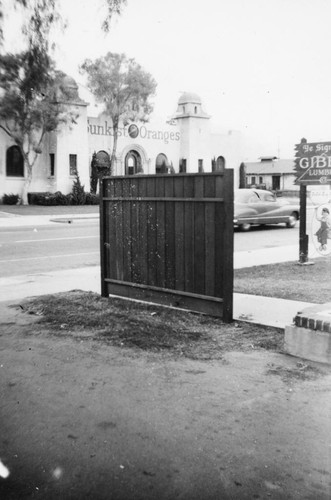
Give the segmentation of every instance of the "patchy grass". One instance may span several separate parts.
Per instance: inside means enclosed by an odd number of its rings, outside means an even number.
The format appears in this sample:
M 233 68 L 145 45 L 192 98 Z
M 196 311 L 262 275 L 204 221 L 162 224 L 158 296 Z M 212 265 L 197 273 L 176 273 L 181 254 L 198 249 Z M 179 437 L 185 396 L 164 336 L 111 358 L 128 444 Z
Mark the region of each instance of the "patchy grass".
M 22 306 L 26 313 L 38 316 L 38 320 L 34 325 L 33 334 L 47 334 L 72 337 L 78 339 L 89 339 L 120 347 L 133 348 L 137 350 L 149 351 L 201 360 L 220 359 L 226 351 L 247 351 L 262 349 L 281 351 L 283 347 L 283 330 L 242 323 L 224 324 L 221 320 L 213 317 L 115 298 L 103 298 L 91 292 L 75 291 L 44 296 L 28 300 Z
M 234 291 L 240 293 L 251 294 L 321 304 L 331 301 L 331 289 L 330 285 L 331 273 L 331 255 L 313 260 L 314 265 L 300 265 L 296 262 L 290 262 L 259 266 L 248 268 L 238 269 L 234 271 Z

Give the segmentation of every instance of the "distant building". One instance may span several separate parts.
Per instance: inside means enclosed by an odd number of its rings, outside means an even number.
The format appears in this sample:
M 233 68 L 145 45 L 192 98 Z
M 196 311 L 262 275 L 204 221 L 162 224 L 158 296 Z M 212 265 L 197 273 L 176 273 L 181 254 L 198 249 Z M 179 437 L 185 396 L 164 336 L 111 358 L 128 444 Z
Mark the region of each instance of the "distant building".
M 120 126 L 116 158 L 113 175 L 153 174 L 187 172 L 208 172 L 230 168 L 234 170 L 234 185 L 239 186 L 239 168 L 242 158 L 241 134 L 233 130 L 223 134 L 212 132 L 210 126 L 210 116 L 203 111 L 200 97 L 192 93 L 183 93 L 179 99 L 176 113 L 168 120 L 151 115 L 149 123 L 134 123 Z M 60 191 L 65 194 L 71 192 L 76 170 L 86 191 L 90 191 L 91 163 L 94 153 L 105 165 L 110 157 L 113 144 L 113 131 L 111 118 L 103 113 L 96 117 L 89 116 L 88 104 L 79 97 L 78 86 L 72 78 L 66 76 L 63 81 L 63 85 L 70 89 L 71 100 L 65 104 L 79 112 L 77 123 L 72 126 L 62 126 L 59 131 L 48 134 L 44 142 L 42 151 L 33 170 L 33 179 L 29 189 L 30 192 Z M 0 130 L 0 200 L 3 194 L 21 194 L 25 177 L 23 159 L 18 148 L 6 134 Z
M 261 187 L 270 190 L 299 190 L 299 186 L 294 184 L 296 178 L 294 168 L 295 166 L 294 159 L 279 159 L 276 157 L 261 157 L 259 162 L 244 162 L 241 167 L 244 170 L 241 176 L 246 184 L 246 187 Z

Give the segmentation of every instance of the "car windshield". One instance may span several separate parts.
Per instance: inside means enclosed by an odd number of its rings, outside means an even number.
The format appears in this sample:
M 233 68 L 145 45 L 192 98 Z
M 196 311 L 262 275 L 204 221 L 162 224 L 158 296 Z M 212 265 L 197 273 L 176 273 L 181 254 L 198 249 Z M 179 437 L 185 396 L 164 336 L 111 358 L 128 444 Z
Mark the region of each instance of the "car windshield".
M 256 202 L 260 201 L 258 197 L 254 191 L 248 190 L 243 190 L 239 189 L 234 191 L 234 198 L 235 202 L 240 203 Z

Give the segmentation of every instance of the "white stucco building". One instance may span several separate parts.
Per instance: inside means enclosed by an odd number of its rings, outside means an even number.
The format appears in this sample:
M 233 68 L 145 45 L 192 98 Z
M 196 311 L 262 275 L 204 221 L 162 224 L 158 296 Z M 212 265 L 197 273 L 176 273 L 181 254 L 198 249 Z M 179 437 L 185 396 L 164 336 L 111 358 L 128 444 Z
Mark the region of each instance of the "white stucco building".
M 234 169 L 235 187 L 239 182 L 239 167 L 242 160 L 241 134 L 238 132 L 214 133 L 211 128 L 211 118 L 203 109 L 200 97 L 192 93 L 183 93 L 179 99 L 177 109 L 170 120 L 159 118 L 151 114 L 149 123 L 133 123 L 126 126 L 120 126 L 115 165 L 113 167 L 113 175 L 154 174 L 169 172 L 208 172 L 225 168 Z M 80 114 L 76 124 L 72 126 L 63 126 L 59 131 L 49 134 L 44 141 L 43 149 L 34 168 L 32 182 L 28 192 L 53 192 L 60 191 L 65 194 L 71 191 L 76 168 L 86 191 L 90 191 L 91 160 L 94 153 L 104 158 L 110 157 L 113 144 L 113 132 L 111 119 L 103 113 L 96 117 L 90 116 L 88 104 L 79 97 L 77 84 L 70 77 L 66 77 L 66 85 L 70 87 L 72 98 L 68 106 L 72 106 Z M 21 194 L 25 176 L 23 160 L 17 146 L 4 132 L 0 130 L 0 198 L 5 194 Z

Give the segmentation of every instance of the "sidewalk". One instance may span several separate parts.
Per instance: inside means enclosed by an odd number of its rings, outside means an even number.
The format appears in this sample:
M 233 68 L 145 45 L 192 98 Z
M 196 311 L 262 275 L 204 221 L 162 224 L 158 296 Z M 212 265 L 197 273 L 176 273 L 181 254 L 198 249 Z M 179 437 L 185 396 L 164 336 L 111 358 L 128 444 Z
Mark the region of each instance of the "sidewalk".
M 54 271 L 37 275 L 24 275 L 0 279 L 0 302 L 21 300 L 28 297 L 77 289 L 99 293 L 101 289 L 100 266 L 89 267 L 59 271 Z M 273 327 L 284 328 L 292 323 L 294 318 L 302 309 L 314 305 L 310 303 L 235 293 L 234 298 L 234 319 Z M 236 252 L 234 256 L 234 269 L 274 263 L 298 260 L 298 245 Z M 34 227 L 56 223 L 77 223 L 85 219 L 94 219 L 99 218 L 99 213 L 79 214 L 58 214 L 22 216 L 10 214 L 3 211 L 3 207 L 0 206 L 0 227 L 12 227 L 29 226 Z M 309 258 L 318 256 L 312 246 L 309 250 Z
M 24 216 L 2 212 L 0 208 L 0 228 L 3 227 L 7 228 L 28 227 L 30 226 L 35 227 L 43 226 L 61 222 L 66 223 L 75 222 L 79 222 L 88 219 L 99 219 L 99 213 L 92 213 L 80 214 L 74 213 L 60 214 L 56 213 L 47 215 L 36 215 Z
M 101 293 L 101 286 L 100 269 L 98 265 L 89 267 L 51 272 L 38 275 L 24 275 L 0 279 L 0 302 L 21 300 L 28 297 L 61 292 L 76 289 Z M 274 298 L 234 293 L 234 319 L 274 327 L 283 328 L 287 325 L 291 325 L 295 316 L 304 308 L 314 305 L 313 304 Z

